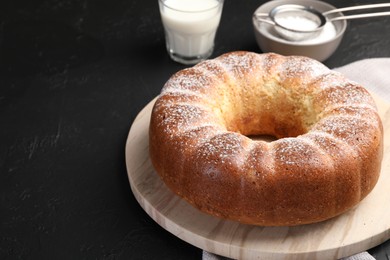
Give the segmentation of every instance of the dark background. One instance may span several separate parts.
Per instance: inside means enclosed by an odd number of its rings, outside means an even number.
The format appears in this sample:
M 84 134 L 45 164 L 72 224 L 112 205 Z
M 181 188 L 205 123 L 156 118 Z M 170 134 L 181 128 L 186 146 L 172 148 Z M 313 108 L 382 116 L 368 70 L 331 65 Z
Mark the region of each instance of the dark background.
M 108 1 L 74 0 L 0 1 L 0 259 L 201 259 L 201 250 L 182 241 L 161 228 L 143 211 L 136 201 L 129 186 L 125 165 L 124 151 L 128 131 L 137 113 L 158 94 L 165 81 L 175 72 L 186 67 L 170 60 L 166 52 L 163 30 L 160 19 L 157 0 L 114 0 Z M 325 64 L 331 68 L 341 66 L 360 59 L 376 57 L 390 57 L 390 17 L 350 21 L 344 40 L 337 51 Z M 252 1 L 225 0 L 224 8 L 213 57 L 229 51 L 242 50 L 261 52 L 255 42 L 251 20 L 252 12 L 265 1 Z M 390 241 L 369 251 L 378 259 L 389 259 Z M 365 1 L 333 1 L 328 2 L 338 7 L 368 3 Z

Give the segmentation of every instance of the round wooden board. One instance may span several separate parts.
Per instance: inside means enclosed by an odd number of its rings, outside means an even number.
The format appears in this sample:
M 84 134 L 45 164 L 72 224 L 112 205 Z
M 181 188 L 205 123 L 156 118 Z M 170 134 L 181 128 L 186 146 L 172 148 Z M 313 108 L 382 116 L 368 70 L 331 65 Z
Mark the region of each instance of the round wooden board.
M 390 238 L 390 110 L 390 104 L 376 98 L 379 110 L 384 123 L 385 133 L 385 151 L 380 179 L 373 191 L 355 208 L 340 216 L 320 223 L 291 227 L 263 227 L 246 225 L 230 221 L 219 219 L 203 213 L 193 207 L 170 191 L 161 180 L 153 168 L 149 158 L 148 143 L 148 131 L 151 111 L 155 100 L 151 101 L 138 115 L 130 130 L 126 145 L 126 160 L 128 175 L 132 191 L 141 206 L 156 222 L 176 236 L 193 245 L 210 252 L 236 259 L 335 259 L 351 255 L 366 250 L 379 244 Z

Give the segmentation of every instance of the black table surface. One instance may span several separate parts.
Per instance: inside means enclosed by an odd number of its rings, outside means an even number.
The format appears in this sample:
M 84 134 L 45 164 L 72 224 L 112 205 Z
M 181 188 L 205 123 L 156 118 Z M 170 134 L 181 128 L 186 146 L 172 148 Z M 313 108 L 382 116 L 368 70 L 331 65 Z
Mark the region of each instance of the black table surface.
M 121 0 L 103 1 L 41 0 L 36 1 L 21 0 L 0 2 L 0 259 L 201 259 L 202 250 L 182 241 L 160 227 L 145 213 L 134 198 L 129 185 L 125 162 L 125 144 L 129 129 L 138 112 L 158 94 L 165 81 L 175 72 L 186 67 L 170 60 L 166 52 L 164 36 L 158 8 L 157 0 Z M 342 42 L 335 54 L 324 63 L 332 69 L 365 58 L 390 57 L 390 17 L 348 21 L 348 29 Z M 226 0 L 220 25 L 216 38 L 214 57 L 229 51 L 242 50 L 261 52 L 255 41 L 251 20 L 252 13 L 263 1 L 244 1 Z M 390 259 L 390 240 L 368 251 L 378 259 Z M 363 0 L 345 1 L 331 0 L 327 2 L 338 7 L 367 3 Z

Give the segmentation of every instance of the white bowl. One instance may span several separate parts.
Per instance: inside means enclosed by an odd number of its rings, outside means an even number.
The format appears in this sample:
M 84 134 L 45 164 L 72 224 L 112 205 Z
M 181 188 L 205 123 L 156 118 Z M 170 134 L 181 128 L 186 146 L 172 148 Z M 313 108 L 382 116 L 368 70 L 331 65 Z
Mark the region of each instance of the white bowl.
M 310 6 L 316 9 L 322 13 L 326 11 L 336 9 L 335 7 L 324 2 L 316 0 L 273 0 L 262 5 L 255 10 L 253 17 L 253 23 L 256 40 L 260 48 L 264 52 L 273 52 L 285 55 L 298 55 L 310 57 L 319 61 L 323 61 L 330 57 L 337 49 L 342 39 L 348 23 L 344 20 L 333 21 L 332 22 L 336 30 L 335 36 L 322 41 L 315 41 L 317 40 L 299 42 L 289 41 L 280 37 L 276 31 L 273 25 L 263 22 L 258 21 L 255 17 L 255 13 L 268 13 L 276 6 L 287 4 L 294 4 Z M 342 15 L 340 12 L 338 15 Z

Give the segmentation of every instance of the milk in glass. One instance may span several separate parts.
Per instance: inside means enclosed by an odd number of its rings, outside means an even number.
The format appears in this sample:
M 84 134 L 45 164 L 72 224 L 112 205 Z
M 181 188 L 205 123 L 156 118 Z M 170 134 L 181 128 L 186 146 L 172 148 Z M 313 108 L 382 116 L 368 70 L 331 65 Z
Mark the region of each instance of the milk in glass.
M 185 64 L 193 64 L 210 56 L 213 50 L 215 36 L 219 23 L 221 15 L 223 0 L 160 0 L 160 8 L 162 21 L 164 26 L 167 46 L 168 51 L 171 57 L 175 60 Z

